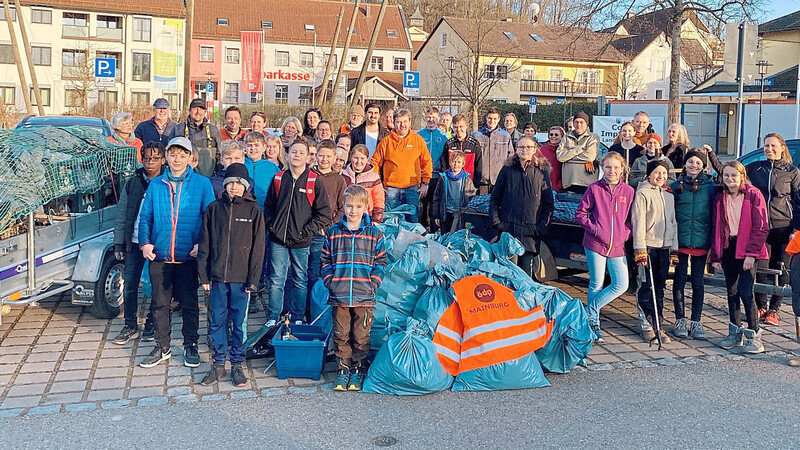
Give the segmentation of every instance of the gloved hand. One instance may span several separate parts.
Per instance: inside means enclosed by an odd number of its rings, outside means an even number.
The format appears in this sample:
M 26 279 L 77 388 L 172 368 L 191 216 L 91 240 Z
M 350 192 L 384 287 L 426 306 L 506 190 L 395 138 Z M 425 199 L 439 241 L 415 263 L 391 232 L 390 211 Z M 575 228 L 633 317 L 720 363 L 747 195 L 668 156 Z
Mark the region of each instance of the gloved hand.
M 635 262 L 637 266 L 647 267 L 647 259 L 648 255 L 646 251 L 636 251 L 635 254 Z
M 585 168 L 586 172 L 591 174 L 596 172 L 595 171 L 596 169 L 595 170 L 594 162 L 589 161 L 591 162 L 585 162 Z

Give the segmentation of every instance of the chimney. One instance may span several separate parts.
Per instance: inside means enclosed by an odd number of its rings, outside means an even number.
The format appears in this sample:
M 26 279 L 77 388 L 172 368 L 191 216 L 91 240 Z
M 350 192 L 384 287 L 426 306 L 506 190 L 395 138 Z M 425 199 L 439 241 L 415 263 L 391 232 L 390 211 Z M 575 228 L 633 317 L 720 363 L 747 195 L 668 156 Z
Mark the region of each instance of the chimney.
M 365 4 L 364 6 L 365 12 L 364 11 L 365 17 L 369 19 L 371 16 L 371 12 L 372 8 L 370 8 L 370 6 Z
M 631 19 L 635 17 L 636 17 L 636 13 L 629 11 L 626 15 L 626 19 Z
M 512 22 L 512 18 L 505 18 L 501 20 L 503 21 L 501 22 L 505 22 L 509 23 Z

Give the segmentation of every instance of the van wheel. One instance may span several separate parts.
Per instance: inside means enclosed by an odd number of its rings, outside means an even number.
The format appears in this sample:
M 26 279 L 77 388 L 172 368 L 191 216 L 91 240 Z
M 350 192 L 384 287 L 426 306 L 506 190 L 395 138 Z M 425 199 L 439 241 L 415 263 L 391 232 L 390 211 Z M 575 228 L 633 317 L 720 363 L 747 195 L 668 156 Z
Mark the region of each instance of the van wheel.
M 112 319 L 119 315 L 123 301 L 124 277 L 124 262 L 117 260 L 110 251 L 105 257 L 100 272 L 99 278 L 95 285 L 93 304 L 90 308 L 90 312 L 95 318 L 104 319 Z

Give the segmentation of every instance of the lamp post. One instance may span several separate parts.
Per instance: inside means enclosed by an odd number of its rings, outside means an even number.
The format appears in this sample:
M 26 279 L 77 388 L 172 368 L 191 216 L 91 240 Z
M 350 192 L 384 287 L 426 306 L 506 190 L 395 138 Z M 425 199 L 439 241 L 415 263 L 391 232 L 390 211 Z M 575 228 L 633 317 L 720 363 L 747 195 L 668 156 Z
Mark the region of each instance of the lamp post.
M 453 56 L 449 56 L 446 60 L 448 64 L 448 69 L 450 78 L 449 103 L 449 108 L 448 112 L 452 115 L 452 106 L 453 84 L 453 73 L 455 69 L 455 59 Z
M 763 101 L 764 85 L 764 77 L 766 74 L 769 66 L 772 66 L 765 60 L 760 60 L 756 62 L 758 72 L 760 79 L 760 87 L 759 108 L 758 127 L 757 144 L 756 148 L 761 147 L 761 138 L 762 116 Z
M 565 78 L 566 79 L 562 79 L 562 86 L 564 89 L 564 101 L 563 118 L 563 122 L 565 125 L 567 121 L 566 118 L 567 101 L 568 89 L 570 85 L 570 80 Z
M 311 94 L 312 92 L 312 106 L 316 106 L 315 99 L 315 95 L 317 76 L 315 68 L 316 57 L 317 45 L 317 36 L 316 29 L 314 24 L 305 24 L 304 28 L 306 32 L 314 32 L 314 40 L 312 62 L 312 71 L 313 83 Z

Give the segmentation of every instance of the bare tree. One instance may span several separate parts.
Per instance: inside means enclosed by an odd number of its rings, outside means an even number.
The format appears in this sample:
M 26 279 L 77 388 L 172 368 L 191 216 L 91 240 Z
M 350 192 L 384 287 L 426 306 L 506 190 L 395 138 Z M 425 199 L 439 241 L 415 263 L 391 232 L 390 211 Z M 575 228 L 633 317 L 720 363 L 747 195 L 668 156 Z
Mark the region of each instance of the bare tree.
M 642 76 L 639 72 L 636 67 L 627 63 L 619 74 L 618 81 L 618 85 L 619 93 L 622 99 L 635 99 L 637 93 L 642 92 L 645 87 Z

